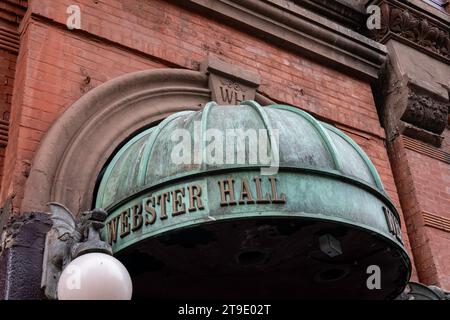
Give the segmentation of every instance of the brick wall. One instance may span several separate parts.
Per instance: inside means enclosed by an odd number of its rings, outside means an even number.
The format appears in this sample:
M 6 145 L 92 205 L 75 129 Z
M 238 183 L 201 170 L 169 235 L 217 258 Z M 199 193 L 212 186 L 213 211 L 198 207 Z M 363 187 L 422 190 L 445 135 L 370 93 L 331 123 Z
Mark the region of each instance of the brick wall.
M 17 159 L 19 126 L 26 80 L 26 74 L 25 72 L 27 63 L 28 45 L 27 41 L 29 37 L 28 33 L 24 33 L 21 40 L 21 49 L 17 59 L 15 76 L 14 81 L 13 94 L 11 102 L 11 111 L 9 125 L 8 144 L 5 153 L 5 157 L 3 165 L 3 174 L 1 186 L 1 204 L 3 205 L 7 198 L 15 198 L 15 191 L 12 183 L 15 173 L 18 168 L 16 161 Z
M 379 123 L 369 84 L 286 51 L 214 21 L 162 1 L 95 1 L 57 1 L 40 0 L 29 2 L 30 11 L 37 15 L 29 15 L 27 20 L 23 22 L 21 65 L 15 87 L 23 91 L 23 97 L 19 91 L 13 103 L 15 110 L 14 127 L 11 131 L 18 146 L 12 147 L 10 161 L 6 163 L 11 173 L 5 176 L 1 196 L 2 202 L 7 197 L 11 187 L 20 200 L 28 168 L 41 137 L 61 112 L 89 90 L 103 82 L 128 72 L 157 67 L 178 67 L 196 69 L 207 54 L 213 53 L 228 61 L 260 74 L 262 79 L 260 90 L 263 94 L 275 100 L 298 106 L 331 122 L 341 123 L 358 130 L 382 137 L 383 131 Z M 78 3 L 81 8 L 82 31 L 69 31 L 65 26 L 67 5 Z
M 0 2 L 0 189 L 3 189 L 1 182 L 3 178 L 4 170 L 6 147 L 8 142 L 9 134 L 9 123 L 13 93 L 14 79 L 19 43 L 18 28 L 27 7 L 27 0 L 4 0 Z
M 448 189 L 450 186 L 450 165 L 438 160 L 410 150 L 406 150 L 412 176 L 413 176 L 416 186 L 416 191 L 423 211 L 431 212 L 444 217 L 450 219 L 450 193 Z
M 62 0 L 57 3 L 47 0 L 31 2 L 32 10 L 60 23 L 65 23 L 67 18 L 66 9 L 68 5 L 78 3 L 81 8 L 81 27 L 90 34 L 99 37 L 104 41 L 109 41 L 158 59 L 169 65 L 192 69 L 197 69 L 199 64 L 208 53 L 213 53 L 228 61 L 260 74 L 263 81 L 260 91 L 274 99 L 299 106 L 329 119 L 350 125 L 357 128 L 382 135 L 369 84 L 354 79 L 324 66 L 282 50 L 277 47 L 215 21 L 182 9 L 163 1 L 98 1 L 94 2 L 86 0 L 80 1 Z M 304 88 L 304 97 L 299 91 Z
M 406 149 L 406 155 L 410 168 L 411 176 L 415 186 L 415 194 L 420 210 L 420 214 L 427 213 L 446 218 L 450 222 L 450 165 L 443 162 L 411 150 Z M 449 231 L 444 231 L 428 226 L 425 222 L 424 236 L 428 242 L 429 252 L 422 251 L 418 253 L 425 255 L 422 268 L 426 269 L 424 276 L 420 279 L 425 283 L 436 284 L 450 290 L 450 235 Z M 430 266 L 434 264 L 434 269 Z
M 10 144 L 7 149 L 7 158 L 5 162 L 5 173 L 1 195 L 3 201 L 8 197 L 14 196 L 15 211 L 19 210 L 20 202 L 23 192 L 23 188 L 34 155 L 44 134 L 63 111 L 84 94 L 99 84 L 123 74 L 144 69 L 162 67 L 160 63 L 139 56 L 112 46 L 84 38 L 72 33 L 35 22 L 31 22 L 27 26 L 22 37 L 22 45 L 16 79 L 10 130 Z
M 438 222 L 431 226 L 423 216 L 430 214 L 434 217 L 442 217 L 450 221 L 450 165 L 431 157 L 406 148 L 401 136 L 390 145 L 390 152 L 394 175 L 400 198 L 411 246 L 413 252 L 419 280 L 424 283 L 438 285 L 448 290 L 450 286 L 450 250 L 450 231 L 441 230 Z

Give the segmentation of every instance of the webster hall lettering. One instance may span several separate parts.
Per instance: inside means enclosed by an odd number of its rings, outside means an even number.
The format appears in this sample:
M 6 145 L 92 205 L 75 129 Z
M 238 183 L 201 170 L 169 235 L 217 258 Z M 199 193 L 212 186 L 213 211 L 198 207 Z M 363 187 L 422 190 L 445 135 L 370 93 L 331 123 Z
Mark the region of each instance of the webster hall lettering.
M 134 205 L 131 205 L 122 210 L 107 222 L 107 239 L 110 244 L 114 244 L 119 239 L 126 238 L 129 234 L 140 232 L 144 228 L 150 228 L 159 221 L 168 221 L 174 218 L 174 224 L 179 216 L 193 215 L 205 209 L 206 197 L 206 191 L 200 184 L 192 183 L 181 187 L 177 187 L 169 190 L 142 196 Z M 277 181 L 276 177 L 262 177 L 257 176 L 251 179 L 246 177 L 237 179 L 233 178 L 219 179 L 216 185 L 211 187 L 208 191 L 213 193 L 210 197 L 216 195 L 220 199 L 218 207 L 277 204 L 282 205 L 286 203 L 286 194 L 278 192 Z

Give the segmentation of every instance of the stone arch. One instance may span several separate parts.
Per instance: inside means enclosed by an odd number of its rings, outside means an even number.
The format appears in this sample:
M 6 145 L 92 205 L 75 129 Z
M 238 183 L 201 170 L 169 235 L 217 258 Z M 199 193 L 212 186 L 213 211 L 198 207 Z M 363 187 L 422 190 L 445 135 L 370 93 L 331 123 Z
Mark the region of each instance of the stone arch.
M 178 69 L 156 69 L 128 74 L 109 81 L 94 89 L 78 100 L 61 115 L 48 131 L 37 152 L 25 188 L 25 192 L 20 211 L 47 211 L 47 203 L 51 201 L 59 202 L 67 206 L 74 214 L 90 209 L 97 176 L 110 156 L 119 145 L 132 134 L 142 128 L 162 119 L 175 112 L 189 109 L 194 110 L 199 109 L 201 105 L 210 100 L 211 93 L 208 87 L 208 77 L 203 73 L 195 71 Z

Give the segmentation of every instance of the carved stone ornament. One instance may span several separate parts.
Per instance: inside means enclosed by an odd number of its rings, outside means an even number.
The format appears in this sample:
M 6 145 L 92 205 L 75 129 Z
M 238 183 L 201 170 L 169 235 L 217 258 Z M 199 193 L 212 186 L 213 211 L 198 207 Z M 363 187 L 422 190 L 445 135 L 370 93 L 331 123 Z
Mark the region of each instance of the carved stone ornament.
M 254 100 L 256 96 L 256 92 L 260 82 L 259 75 L 246 71 L 242 70 L 242 68 L 227 63 L 213 56 L 208 56 L 202 65 L 203 72 L 207 73 L 209 76 L 209 88 L 210 86 L 212 100 L 216 102 L 220 105 L 237 105 L 241 102 L 248 100 Z
M 446 127 L 448 115 L 449 105 L 448 101 L 442 101 L 427 94 L 422 94 L 412 89 L 409 91 L 407 107 L 401 119 L 401 120 L 436 134 L 441 134 Z
M 450 61 L 450 32 L 449 27 L 432 20 L 420 14 L 419 12 L 413 11 L 394 1 L 382 1 L 378 4 L 381 8 L 381 29 L 375 30 L 371 33 L 371 37 L 382 43 L 386 43 L 391 36 L 413 43 L 419 47 L 440 57 L 447 61 Z
M 388 139 L 392 139 L 401 134 L 437 147 L 440 147 L 444 138 L 442 135 L 447 125 L 450 107 L 450 102 L 445 94 L 441 95 L 435 91 L 431 91 L 431 87 L 427 87 L 420 83 L 406 77 L 402 81 L 393 79 L 389 87 L 394 88 L 387 95 L 385 110 L 384 122 Z
M 50 299 L 57 299 L 57 284 L 62 271 L 72 260 L 83 254 L 93 252 L 99 252 L 112 255 L 112 251 L 110 245 L 100 239 L 100 231 L 103 227 L 107 214 L 103 209 L 96 209 L 82 213 L 76 220 L 72 213 L 64 206 L 57 203 L 49 203 L 53 225 L 46 237 L 43 265 L 43 270 L 41 286 L 45 291 L 46 296 Z

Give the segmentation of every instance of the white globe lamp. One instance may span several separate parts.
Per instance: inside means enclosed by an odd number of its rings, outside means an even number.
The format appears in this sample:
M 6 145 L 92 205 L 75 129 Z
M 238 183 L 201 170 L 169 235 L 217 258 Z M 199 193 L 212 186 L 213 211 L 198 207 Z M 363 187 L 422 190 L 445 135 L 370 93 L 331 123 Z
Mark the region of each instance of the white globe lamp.
M 102 253 L 88 253 L 80 256 L 70 262 L 61 274 L 58 284 L 57 292 L 59 300 L 130 300 L 132 296 L 132 283 L 130 275 L 124 265 L 118 260 L 110 255 Z

